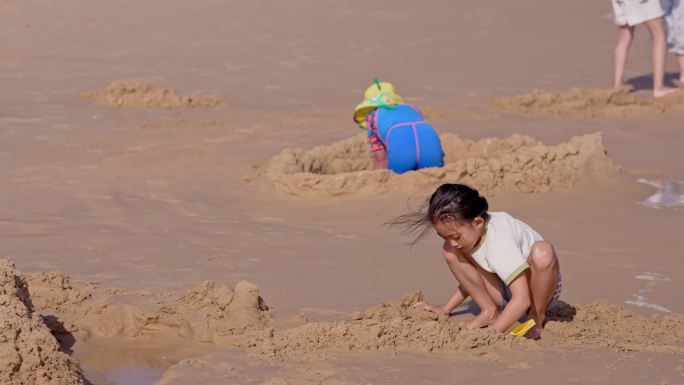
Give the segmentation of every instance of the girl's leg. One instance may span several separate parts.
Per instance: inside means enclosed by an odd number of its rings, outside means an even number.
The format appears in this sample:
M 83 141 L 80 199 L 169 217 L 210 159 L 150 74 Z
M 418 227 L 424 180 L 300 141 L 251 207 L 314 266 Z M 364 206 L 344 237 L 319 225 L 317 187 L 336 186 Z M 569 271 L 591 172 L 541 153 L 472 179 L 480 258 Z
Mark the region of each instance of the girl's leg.
M 664 76 L 666 56 L 666 50 L 667 46 L 666 39 L 666 32 L 664 22 L 662 18 L 657 18 L 644 22 L 651 34 L 652 42 L 653 81 L 653 94 L 656 98 L 661 97 L 676 91 L 676 89 L 667 87 L 664 86 Z
M 677 58 L 679 65 L 680 71 L 679 80 L 680 86 L 683 85 L 684 85 L 684 54 L 677 54 Z
M 534 243 L 528 257 L 528 263 L 530 267 L 529 281 L 531 305 L 528 315 L 536 321 L 538 325 L 542 325 L 543 323 L 547 306 L 553 297 L 558 283 L 559 269 L 559 264 L 557 256 L 553 247 L 549 242 L 540 241 Z
M 624 80 L 624 74 L 626 66 L 628 53 L 634 34 L 634 27 L 624 25 L 626 26 L 619 26 L 619 36 L 614 52 L 614 83 L 613 85 L 615 89 L 622 87 Z
M 471 296 L 480 308 L 481 312 L 470 322 L 465 326 L 469 329 L 476 329 L 489 325 L 498 315 L 498 308 L 497 303 L 500 304 L 503 298 L 500 290 L 500 286 L 496 287 L 491 281 L 490 277 L 487 277 L 481 274 L 482 269 L 471 259 L 462 253 L 456 251 L 445 243 L 443 250 L 443 255 L 452 273 L 459 283 L 467 295 Z

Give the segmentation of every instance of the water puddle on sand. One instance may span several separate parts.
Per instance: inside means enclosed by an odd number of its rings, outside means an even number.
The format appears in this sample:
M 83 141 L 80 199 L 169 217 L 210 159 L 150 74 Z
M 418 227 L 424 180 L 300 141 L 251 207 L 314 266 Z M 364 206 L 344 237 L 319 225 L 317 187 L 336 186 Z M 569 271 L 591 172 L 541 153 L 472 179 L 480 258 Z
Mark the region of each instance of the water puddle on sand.
M 167 368 L 155 368 L 137 365 L 125 365 L 127 366 L 120 367 L 111 372 L 103 374 L 103 378 L 106 383 L 114 385 L 152 385 L 160 379 Z
M 656 193 L 641 201 L 641 203 L 647 206 L 657 208 L 663 208 L 667 207 L 680 208 L 684 207 L 684 181 L 664 180 L 639 178 L 638 182 L 654 187 L 658 190 Z
M 86 385 L 152 385 L 160 380 L 166 370 L 180 361 L 214 352 L 217 348 L 213 345 L 196 343 L 188 343 L 184 341 L 175 341 L 169 344 L 163 341 L 139 340 L 134 340 L 122 338 L 97 339 L 75 340 L 71 346 L 62 345 L 62 349 L 78 361 L 82 367 Z

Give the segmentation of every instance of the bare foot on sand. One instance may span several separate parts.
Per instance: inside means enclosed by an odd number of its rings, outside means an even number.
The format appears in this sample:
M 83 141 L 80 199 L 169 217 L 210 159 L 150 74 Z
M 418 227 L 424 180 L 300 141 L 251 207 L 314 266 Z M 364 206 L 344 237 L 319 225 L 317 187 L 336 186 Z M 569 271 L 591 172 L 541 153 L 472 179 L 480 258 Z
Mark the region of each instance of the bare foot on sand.
M 654 89 L 653 94 L 654 98 L 660 98 L 678 91 L 678 90 L 679 89 L 675 88 L 663 87 L 665 88 L 658 89 Z
M 500 314 L 498 310 L 494 309 L 495 310 L 484 310 L 479 313 L 476 317 L 465 325 L 466 330 L 473 330 L 489 326 L 491 324 L 497 319 Z
M 443 307 L 445 306 L 438 306 L 429 304 L 423 301 L 421 301 L 412 305 L 412 307 L 417 308 L 415 307 L 422 308 L 426 311 L 431 312 L 437 314 L 443 314 L 447 315 L 450 313 Z

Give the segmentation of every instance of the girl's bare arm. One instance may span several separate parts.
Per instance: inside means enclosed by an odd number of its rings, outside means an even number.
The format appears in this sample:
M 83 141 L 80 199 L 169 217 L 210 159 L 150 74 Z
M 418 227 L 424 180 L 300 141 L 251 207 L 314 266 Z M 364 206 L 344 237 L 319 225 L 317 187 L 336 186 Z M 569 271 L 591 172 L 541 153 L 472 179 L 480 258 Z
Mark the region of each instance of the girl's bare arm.
M 528 269 L 517 277 L 510 283 L 509 288 L 512 295 L 511 299 L 495 322 L 490 326 L 498 332 L 505 332 L 518 320 L 525 314 L 530 306 L 531 302 L 529 294 L 527 275 L 530 274 Z

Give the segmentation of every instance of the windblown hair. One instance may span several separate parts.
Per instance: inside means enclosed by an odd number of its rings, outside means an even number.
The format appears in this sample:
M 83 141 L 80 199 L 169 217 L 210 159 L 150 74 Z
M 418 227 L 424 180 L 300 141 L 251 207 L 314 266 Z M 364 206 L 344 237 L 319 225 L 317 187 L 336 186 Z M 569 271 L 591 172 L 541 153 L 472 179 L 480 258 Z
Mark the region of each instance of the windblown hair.
M 488 201 L 475 189 L 463 184 L 443 184 L 435 191 L 419 210 L 402 215 L 388 222 L 390 226 L 399 228 L 406 233 L 413 234 L 417 233 L 417 237 L 409 244 L 414 245 L 424 238 L 433 228 L 434 224 L 440 221 L 453 221 L 462 223 L 471 221 L 479 216 L 486 220 L 488 219 Z

